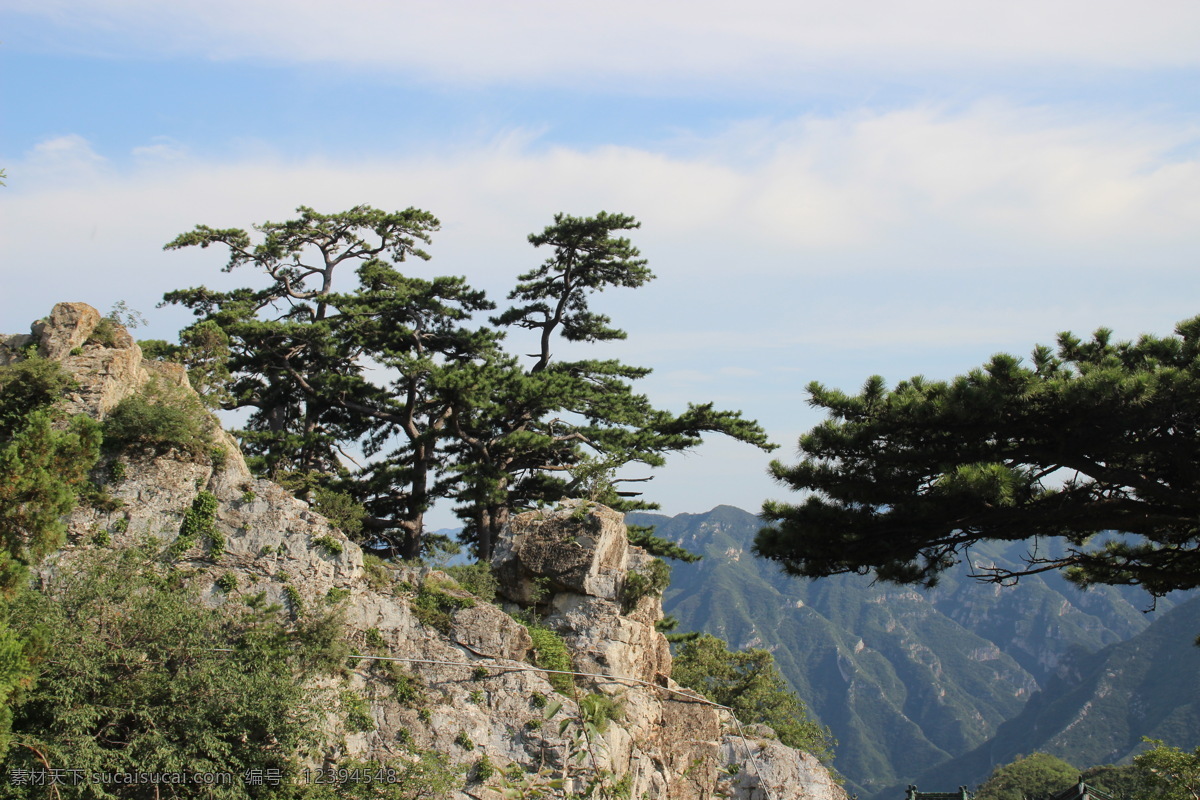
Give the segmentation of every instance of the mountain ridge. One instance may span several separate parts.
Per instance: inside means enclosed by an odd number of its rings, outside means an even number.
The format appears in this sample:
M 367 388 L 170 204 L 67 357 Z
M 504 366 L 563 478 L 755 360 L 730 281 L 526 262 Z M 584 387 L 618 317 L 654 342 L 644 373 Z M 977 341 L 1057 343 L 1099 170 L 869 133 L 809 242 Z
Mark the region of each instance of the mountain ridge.
M 672 583 L 664 596 L 664 611 L 681 619 L 681 630 L 698 629 L 727 639 L 732 646 L 770 649 L 788 681 L 839 741 L 837 767 L 848 779 L 848 788 L 864 796 L 889 797 L 915 778 L 952 786 L 982 782 L 993 764 L 975 761 L 967 768 L 942 775 L 936 769 L 974 752 L 983 752 L 1005 724 L 1016 719 L 1050 690 L 1077 685 L 1095 655 L 1147 631 L 1152 619 L 1142 612 L 1150 596 L 1129 587 L 1094 587 L 1085 593 L 1056 574 L 1025 580 L 1015 588 L 981 584 L 959 567 L 931 591 L 874 583 L 867 576 L 847 575 L 812 581 L 785 576 L 775 565 L 750 555 L 753 537 L 762 524 L 756 516 L 731 506 L 718 506 L 708 513 L 679 515 L 629 514 L 629 522 L 656 525 L 656 534 L 705 555 L 697 564 L 674 564 Z M 1019 559 L 1024 544 L 977 548 L 974 557 L 1002 563 Z M 1179 598 L 1161 600 L 1157 617 L 1174 608 Z

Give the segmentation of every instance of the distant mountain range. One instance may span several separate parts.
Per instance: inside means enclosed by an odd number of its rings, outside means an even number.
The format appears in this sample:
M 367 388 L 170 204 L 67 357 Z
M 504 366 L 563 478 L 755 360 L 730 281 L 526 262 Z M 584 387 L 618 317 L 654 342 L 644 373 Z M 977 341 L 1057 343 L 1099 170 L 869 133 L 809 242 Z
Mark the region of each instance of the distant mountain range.
M 946 576 L 936 589 L 927 591 L 881 584 L 859 575 L 810 581 L 787 577 L 772 563 L 753 557 L 749 549 L 762 523 L 752 513 L 722 505 L 707 513 L 672 516 L 629 514 L 630 523 L 656 525 L 656 533 L 706 556 L 696 564 L 673 563 L 673 580 L 664 598 L 664 609 L 681 620 L 681 630 L 702 630 L 726 639 L 733 647 L 764 647 L 772 651 L 784 675 L 838 740 L 836 766 L 847 778 L 847 788 L 863 797 L 898 798 L 909 781 L 931 791 L 981 783 L 993 767 L 1033 751 L 1048 751 L 1080 767 L 1128 757 L 1145 733 L 1182 745 L 1200 742 L 1200 649 L 1192 645 L 1200 626 L 1200 597 L 1171 597 L 1160 600 L 1153 614 L 1142 613 L 1151 604 L 1148 595 L 1134 588 L 1095 587 L 1085 593 L 1052 573 L 1025 579 L 1012 588 L 978 583 L 961 570 Z M 973 550 L 973 560 L 1015 566 L 1026 547 L 1020 543 Z

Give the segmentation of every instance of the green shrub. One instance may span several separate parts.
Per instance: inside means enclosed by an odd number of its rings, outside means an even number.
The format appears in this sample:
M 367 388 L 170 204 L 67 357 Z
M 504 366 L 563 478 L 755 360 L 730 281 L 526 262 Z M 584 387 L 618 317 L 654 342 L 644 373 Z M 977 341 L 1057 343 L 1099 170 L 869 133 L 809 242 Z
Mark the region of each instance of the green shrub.
M 180 387 L 158 381 L 152 381 L 139 393 L 126 398 L 119 403 L 105 420 L 102 427 L 105 446 L 117 450 L 138 448 L 161 453 L 174 449 L 187 454 L 195 459 L 208 458 L 213 461 L 209 416 L 196 396 Z
M 326 552 L 329 556 L 336 556 L 342 554 L 344 550 L 343 544 L 338 540 L 331 536 L 325 535 L 313 539 L 313 544 Z
M 761 723 L 773 728 L 784 744 L 813 754 L 827 764 L 831 764 L 835 742 L 828 730 L 810 718 L 806 705 L 788 686 L 767 650 L 753 649 L 735 652 L 729 650 L 724 641 L 708 634 L 704 634 L 684 644 L 674 659 L 671 677 L 680 684 L 696 691 L 712 701 L 732 708 L 738 718 L 746 723 Z
M 553 592 L 553 585 L 551 579 L 547 576 L 540 576 L 532 580 L 533 588 L 531 592 L 532 599 L 534 604 L 541 604 L 552 596 Z
M 112 513 L 124 507 L 124 501 L 111 495 L 107 490 L 91 482 L 84 482 L 78 487 L 79 498 L 86 504 L 101 512 Z
M 484 752 L 474 766 L 471 772 L 471 780 L 478 783 L 484 783 L 489 780 L 496 774 L 496 770 L 487 753 Z
M 415 599 L 411 601 L 410 606 L 421 623 L 445 633 L 449 632 L 453 624 L 453 613 L 458 610 L 473 607 L 476 601 L 469 597 L 462 597 L 452 594 L 448 591 L 457 587 L 431 577 L 423 582 Z
M 458 746 L 466 750 L 474 750 L 476 746 L 465 731 L 460 731 L 454 741 Z
M 574 683 L 573 676 L 560 673 L 574 670 L 569 650 L 561 636 L 549 629 L 539 625 L 526 625 L 533 641 L 534 659 L 535 665 L 543 669 L 561 671 L 556 673 L 546 673 L 547 681 L 560 693 L 567 694 L 573 689 Z
M 984 800 L 1019 800 L 1048 797 L 1075 783 L 1079 776 L 1080 770 L 1055 756 L 1044 753 L 1034 753 L 1010 763 L 996 767 L 986 781 L 977 788 L 975 797 Z
M 298 616 L 302 614 L 304 609 L 303 601 L 298 590 L 289 584 L 283 587 L 283 594 L 288 603 L 293 615 Z
M 1134 758 L 1133 765 L 1140 786 L 1133 786 L 1129 780 L 1124 781 L 1127 791 L 1133 790 L 1139 798 L 1149 797 L 1158 800 L 1193 800 L 1200 795 L 1200 746 L 1190 751 L 1167 745 L 1161 740 L 1143 737 L 1142 742 L 1154 746 Z M 1111 779 L 1117 776 L 1111 776 L 1109 784 L 1120 783 Z
M 341 693 L 342 710 L 346 720 L 347 728 L 354 732 L 369 732 L 375 730 L 376 725 L 366 701 L 357 691 L 347 690 Z
M 212 556 L 220 555 L 224 548 L 224 538 L 216 531 L 215 516 L 219 503 L 216 497 L 208 492 L 199 492 L 191 506 L 185 513 L 178 537 L 168 548 L 168 555 L 173 558 L 178 558 L 203 538 L 210 539 Z
M 7 439 L 26 424 L 29 415 L 35 411 L 51 409 L 58 403 L 65 391 L 74 385 L 74 378 L 56 361 L 41 358 L 35 355 L 9 365 L 0 366 L 0 440 Z
M 81 553 L 70 569 L 49 574 L 44 590 L 26 592 L 9 609 L 8 623 L 22 636 L 37 630 L 39 653 L 54 654 L 38 661 L 38 675 L 13 703 L 14 736 L 50 755 L 53 765 L 68 764 L 87 773 L 173 772 L 185 765 L 189 771 L 242 773 L 246 769 L 279 770 L 288 785 L 301 774 L 298 754 L 323 746 L 326 708 L 334 697 L 322 687 L 323 675 L 308 670 L 310 639 L 285 630 L 273 614 L 226 605 L 214 609 L 199 601 L 196 589 L 141 549 Z M 7 752 L 5 770 L 38 770 L 46 768 L 37 751 L 19 746 Z M 5 798 L 32 800 L 49 796 L 46 787 L 6 785 Z M 63 791 L 63 798 L 83 796 Z
M 494 602 L 497 593 L 498 583 L 488 563 L 477 563 L 468 565 L 457 565 L 446 568 L 445 572 L 457 581 L 462 588 L 486 602 Z
M 126 517 L 121 517 L 112 524 L 111 529 L 112 533 L 124 533 L 128 530 L 129 524 L 129 519 Z
M 663 560 L 655 558 L 638 570 L 628 570 L 621 592 L 621 598 L 624 612 L 628 613 L 634 609 L 641 598 L 652 595 L 660 595 L 670 585 L 670 567 Z
M 313 508 L 348 536 L 353 537 L 361 531 L 364 517 L 368 514 L 365 507 L 348 494 L 323 487 L 317 487 L 314 492 Z
M 368 584 L 374 591 L 382 593 L 391 587 L 391 571 L 382 559 L 369 553 L 363 553 L 363 560 L 364 573 Z
M 415 676 L 404 673 L 400 665 L 395 662 L 381 662 L 387 671 L 388 676 L 393 686 L 393 695 L 398 702 L 408 705 L 412 705 L 423 700 L 424 696 L 423 688 L 419 679 Z
M 84 344 L 96 344 L 104 347 L 111 348 L 116 346 L 116 322 L 106 316 L 99 321 Z
M 475 667 L 472 671 L 472 680 L 478 681 L 487 678 L 490 674 L 488 669 L 481 665 Z
M 227 593 L 234 591 L 238 585 L 237 577 L 232 573 L 227 572 L 215 581 L 215 585 L 224 592 Z
M 608 695 L 597 693 L 592 693 L 580 700 L 579 705 L 581 717 L 602 733 L 606 731 L 610 721 L 620 721 L 624 715 L 623 704 Z
M 325 598 L 326 602 L 331 605 L 335 605 L 346 599 L 351 593 L 350 589 L 342 587 L 331 587 L 327 592 Z
M 137 341 L 142 353 L 143 359 L 154 361 L 177 361 L 182 348 L 165 340 L 151 339 Z
M 108 465 L 108 475 L 110 482 L 119 483 L 125 480 L 127 476 L 127 468 L 124 462 L 118 458 L 114 458 Z
M 388 651 L 387 643 L 382 634 L 378 628 L 372 627 L 365 631 L 364 637 L 367 647 L 376 652 L 381 651 Z

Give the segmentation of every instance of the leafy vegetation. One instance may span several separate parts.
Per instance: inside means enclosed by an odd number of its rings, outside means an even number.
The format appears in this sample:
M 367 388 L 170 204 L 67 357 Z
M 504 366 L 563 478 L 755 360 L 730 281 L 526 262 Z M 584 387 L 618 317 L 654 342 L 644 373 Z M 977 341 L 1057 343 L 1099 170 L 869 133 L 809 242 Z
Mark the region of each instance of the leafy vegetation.
M 420 586 L 416 597 L 410 604 L 419 621 L 444 633 L 448 633 L 453 624 L 453 613 L 460 609 L 474 607 L 475 599 L 454 594 L 457 586 L 432 577 L 427 577 Z
M 105 446 L 117 450 L 135 448 L 163 452 L 174 449 L 198 459 L 204 458 L 213 459 L 212 423 L 207 412 L 193 394 L 180 387 L 154 379 L 139 393 L 127 397 L 116 406 L 102 424 Z
M 144 357 L 149 359 L 175 362 L 184 365 L 187 370 L 190 385 L 198 392 L 205 407 L 218 408 L 230 400 L 227 384 L 231 377 L 228 366 L 231 355 L 229 337 L 217 323 L 207 319 L 180 332 L 180 345 L 174 345 L 162 340 L 144 340 L 139 342 Z
M 829 731 L 810 719 L 805 703 L 787 687 L 768 650 L 754 649 L 735 652 L 729 650 L 725 642 L 711 635 L 702 635 L 682 645 L 674 661 L 671 677 L 682 685 L 698 692 L 713 702 L 730 707 L 741 722 L 765 724 L 774 730 L 784 744 L 812 753 L 827 764 L 831 762 L 835 744 Z
M 626 613 L 632 611 L 643 597 L 652 596 L 661 596 L 664 590 L 669 586 L 671 569 L 662 559 L 655 558 L 639 568 L 627 572 L 621 590 L 621 597 L 623 609 Z
M 85 344 L 93 344 L 109 348 L 115 347 L 117 343 L 117 322 L 113 319 L 109 317 L 103 317 L 98 321 Z
M 313 508 L 324 516 L 335 526 L 351 537 L 357 536 L 363 528 L 363 521 L 367 514 L 366 508 L 349 494 L 332 490 L 324 487 L 315 487 Z
M 1135 757 L 1133 764 L 1141 774 L 1151 800 L 1200 800 L 1200 746 L 1191 752 L 1169 746 L 1160 740 L 1146 740 L 1155 747 Z
M 546 674 L 547 681 L 559 692 L 565 695 L 573 691 L 575 685 L 573 676 L 560 673 L 572 671 L 574 668 L 569 649 L 560 635 L 546 626 L 542 620 L 528 610 L 513 614 L 514 618 L 524 626 L 531 636 L 533 648 L 533 663 L 542 669 L 559 671 Z M 546 698 L 535 693 L 530 700 L 536 708 L 543 708 L 546 704 Z
M 340 541 L 331 536 L 325 535 L 313 539 L 313 544 L 331 556 L 337 556 L 344 552 L 344 546 Z
M 496 598 L 498 584 L 489 563 L 480 562 L 475 564 L 449 566 L 445 571 L 449 576 L 455 579 L 462 588 L 485 602 L 493 602 Z
M 800 439 L 803 460 L 795 466 L 773 463 L 774 477 L 794 489 L 812 493 L 798 506 L 768 501 L 762 515 L 775 524 L 760 533 L 756 553 L 779 562 L 791 574 L 812 577 L 870 571 L 885 581 L 931 585 L 971 547 L 987 541 L 1019 541 L 1034 537 L 1061 541 L 1063 548 L 1034 548 L 1023 566 L 1013 569 L 978 569 L 979 576 L 1001 583 L 1053 569 L 1078 584 L 1140 585 L 1155 596 L 1200 586 L 1200 470 L 1196 469 L 1200 443 L 1200 317 L 1178 323 L 1174 337 L 1144 336 L 1136 342 L 1112 342 L 1110 330 L 1100 328 L 1088 342 L 1063 332 L 1055 348 L 1036 346 L 1027 366 L 1016 356 L 999 354 L 983 367 L 949 381 L 930 381 L 918 376 L 888 391 L 881 377 L 871 377 L 856 396 L 810 383 L 810 404 L 827 410 L 829 418 Z M 1107 530 L 1133 535 L 1123 538 L 1096 536 Z
M 216 512 L 220 503 L 214 495 L 206 491 L 200 491 L 184 516 L 177 539 L 168 547 L 168 553 L 171 557 L 178 558 L 202 540 L 207 539 L 210 543 L 210 555 L 215 558 L 223 552 L 224 542 L 216 527 Z
M 1075 784 L 1080 776 L 1080 770 L 1059 758 L 1045 753 L 1035 753 L 1010 763 L 996 768 L 985 782 L 979 786 L 975 794 L 975 800 L 1036 800 L 1049 797 Z
M 12 606 L 10 625 L 34 643 L 27 653 L 37 679 L 16 694 L 13 731 L 26 746 L 9 750 L 4 770 L 43 768 L 42 757 L 51 765 L 100 772 L 189 772 L 276 769 L 289 780 L 297 774 L 296 754 L 318 744 L 329 698 L 312 681 L 322 674 L 319 669 L 338 648 L 316 628 L 288 630 L 270 613 L 249 609 L 239 612 L 208 608 L 179 573 L 165 567 L 142 549 L 94 552 L 73 563 L 44 592 L 23 594 Z M 43 797 L 44 787 L 9 788 L 10 797 Z M 218 797 L 250 797 L 242 786 L 218 788 Z
M 69 381 L 57 364 L 34 358 L 0 369 L 0 594 L 10 595 L 21 588 L 28 569 L 62 544 L 66 529 L 61 519 L 74 507 L 78 491 L 97 458 L 101 432 L 94 422 L 82 416 L 70 421 L 65 430 L 55 424 L 59 417 L 53 407 Z
M 33 675 L 29 652 L 34 645 L 31 632 L 8 619 L 8 606 L 27 595 L 29 570 L 62 545 L 66 533 L 62 518 L 74 508 L 79 490 L 99 454 L 100 436 L 98 425 L 86 418 L 72 419 L 64 429 L 54 405 L 71 382 L 59 365 L 33 356 L 0 369 L 0 757 L 9 750 L 14 695 L 28 685 Z
M 582 698 L 579 702 L 580 714 L 583 719 L 592 724 L 597 731 L 602 734 L 606 731 L 610 721 L 620 721 L 624 716 L 624 710 L 621 702 L 607 694 L 591 693 Z

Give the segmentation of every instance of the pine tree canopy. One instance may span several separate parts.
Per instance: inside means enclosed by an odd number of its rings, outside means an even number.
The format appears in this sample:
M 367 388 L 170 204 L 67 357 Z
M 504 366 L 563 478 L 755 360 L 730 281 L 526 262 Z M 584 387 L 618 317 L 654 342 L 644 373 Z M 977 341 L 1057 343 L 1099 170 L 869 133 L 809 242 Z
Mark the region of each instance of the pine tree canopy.
M 801 462 L 791 467 L 776 461 L 770 469 L 781 483 L 809 495 L 797 505 L 767 501 L 762 514 L 773 524 L 758 535 L 756 553 L 779 562 L 791 574 L 810 577 L 869 572 L 886 581 L 933 585 L 942 571 L 969 558 L 977 578 L 1009 583 L 1024 575 L 1059 569 L 1076 584 L 1140 585 L 1155 596 L 1200 585 L 1200 317 L 1180 323 L 1172 337 L 1144 336 L 1135 342 L 1112 342 L 1109 329 L 1098 330 L 1088 342 L 1060 333 L 1056 349 L 1038 345 L 1029 361 L 998 353 L 983 367 L 945 382 L 915 377 L 888 390 L 880 377 L 871 377 L 856 396 L 811 383 L 809 404 L 828 410 L 828 419 L 800 438 Z M 1031 540 L 1024 569 L 1004 570 L 971 553 L 972 546 L 989 541 L 1026 541 Z
M 345 508 L 347 499 L 363 507 L 361 541 L 379 555 L 415 558 L 424 546 L 424 514 L 437 500 L 451 500 L 464 524 L 463 541 L 483 560 L 512 511 L 579 495 L 625 508 L 653 506 L 614 486 L 645 477 L 616 478 L 625 465 L 662 466 L 667 454 L 697 446 L 705 433 L 722 433 L 767 450 L 773 448 L 757 423 L 708 404 L 694 404 L 678 415 L 656 407 L 632 385 L 651 371 L 612 360 L 555 360 L 554 342 L 588 343 L 622 339 L 627 335 L 591 307 L 593 297 L 608 288 L 637 288 L 654 277 L 624 232 L 640 226 L 631 216 L 601 212 L 585 219 L 562 214 L 528 241 L 550 253 L 539 267 L 520 276 L 508 298 L 518 303 L 480 326 L 471 317 L 495 306 L 461 277 L 417 277 L 400 272 L 402 261 L 429 258 L 420 247 L 440 225 L 432 215 L 414 208 L 392 214 L 362 206 L 329 216 L 301 206 L 298 220 L 254 226 L 257 233 L 200 226 L 170 242 L 166 249 L 218 245 L 230 251 L 225 271 L 251 265 L 267 276 L 268 286 L 217 292 L 201 287 L 172 292 L 164 300 L 190 307 L 200 321 L 181 335 L 181 347 L 158 342 L 151 351 L 185 362 L 214 405 L 252 410 L 242 440 L 251 467 L 317 503 Z M 529 331 L 539 342 L 529 364 L 504 349 L 505 337 L 513 329 Z M 651 547 L 671 544 L 643 536 Z

